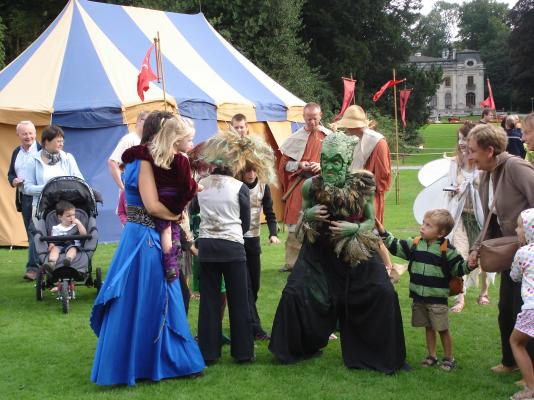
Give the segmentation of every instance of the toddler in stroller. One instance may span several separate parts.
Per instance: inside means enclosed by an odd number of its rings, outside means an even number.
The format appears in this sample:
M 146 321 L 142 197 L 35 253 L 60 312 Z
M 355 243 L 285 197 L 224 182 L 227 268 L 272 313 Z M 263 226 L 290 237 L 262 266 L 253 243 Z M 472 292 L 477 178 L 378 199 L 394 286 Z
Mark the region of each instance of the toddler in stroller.
M 96 279 L 92 279 L 92 256 L 97 247 L 98 237 L 98 231 L 96 225 L 97 201 L 101 201 L 99 193 L 95 192 L 84 180 L 73 176 L 64 176 L 51 179 L 44 187 L 37 203 L 36 214 L 33 220 L 34 241 L 40 267 L 36 277 L 36 300 L 43 300 L 45 288 L 57 288 L 58 298 L 63 304 L 63 312 L 68 313 L 70 300 L 75 298 L 75 282 L 84 282 L 86 286 L 94 286 L 98 291 L 102 284 L 102 273 L 100 268 L 96 268 Z
M 84 226 L 76 216 L 76 208 L 72 203 L 62 200 L 56 204 L 56 214 L 60 222 L 60 223 L 52 227 L 52 236 L 56 237 L 57 236 L 84 235 L 88 234 Z M 62 265 L 65 267 L 69 267 L 71 263 L 77 255 L 77 246 L 80 246 L 80 240 L 70 240 L 65 242 L 56 244 L 53 243 L 49 243 L 48 250 L 48 261 L 43 264 L 46 271 L 52 273 L 59 257 L 60 253 L 65 253 L 65 258 Z

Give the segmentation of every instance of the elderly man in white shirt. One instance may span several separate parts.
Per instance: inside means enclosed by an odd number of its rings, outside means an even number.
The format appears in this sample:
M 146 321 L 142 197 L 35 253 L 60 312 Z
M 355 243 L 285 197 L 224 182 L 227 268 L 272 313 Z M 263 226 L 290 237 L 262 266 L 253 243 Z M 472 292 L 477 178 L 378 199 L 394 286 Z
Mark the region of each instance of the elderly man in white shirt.
M 41 146 L 36 140 L 36 129 L 34 125 L 31 121 L 21 121 L 16 128 L 16 132 L 21 144 L 14 149 L 11 159 L 8 175 L 8 180 L 12 187 L 16 187 L 16 201 L 17 209 L 22 215 L 28 238 L 29 245 L 28 258 L 26 266 L 26 271 L 23 278 L 32 281 L 34 280 L 38 269 L 37 260 L 33 243 L 33 237 L 29 231 L 32 215 L 32 202 L 33 196 L 24 193 L 24 184 L 25 179 L 24 174 L 26 165 L 32 160 L 33 156 L 41 150 Z

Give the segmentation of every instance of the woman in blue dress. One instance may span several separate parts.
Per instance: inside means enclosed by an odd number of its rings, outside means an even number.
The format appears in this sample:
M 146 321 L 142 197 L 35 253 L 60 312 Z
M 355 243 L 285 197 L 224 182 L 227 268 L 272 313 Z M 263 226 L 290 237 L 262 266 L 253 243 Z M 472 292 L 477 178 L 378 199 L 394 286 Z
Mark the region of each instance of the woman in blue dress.
M 159 233 L 155 229 L 151 216 L 167 220 L 178 220 L 178 216 L 173 214 L 159 202 L 152 169 L 148 161 L 137 160 L 127 165 L 123 176 L 129 216 L 104 283 L 95 301 L 90 321 L 91 326 L 98 337 L 98 342 L 91 376 L 91 380 L 99 385 L 134 384 L 140 379 L 156 381 L 167 378 L 195 375 L 203 371 L 205 365 L 197 344 L 190 332 L 184 306 L 179 281 L 169 283 L 165 280 Z

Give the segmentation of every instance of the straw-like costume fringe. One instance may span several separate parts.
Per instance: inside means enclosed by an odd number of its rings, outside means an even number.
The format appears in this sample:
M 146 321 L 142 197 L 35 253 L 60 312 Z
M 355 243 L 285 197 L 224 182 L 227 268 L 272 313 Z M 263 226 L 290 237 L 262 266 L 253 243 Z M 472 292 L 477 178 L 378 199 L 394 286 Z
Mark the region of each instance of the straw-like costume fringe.
M 260 137 L 253 135 L 242 136 L 232 131 L 226 131 L 217 134 L 205 142 L 198 158 L 206 163 L 219 167 L 229 168 L 234 176 L 244 171 L 252 169 L 256 171 L 259 182 L 276 186 L 277 182 L 274 166 L 275 157 L 272 148 Z
M 340 188 L 324 184 L 320 175 L 313 178 L 310 190 L 310 196 L 315 204 L 326 205 L 331 220 L 345 220 L 352 217 L 361 215 L 365 204 L 374 195 L 375 187 L 374 176 L 370 173 L 363 170 L 350 174 L 347 178 L 345 186 Z M 315 243 L 319 235 L 327 235 L 334 248 L 336 255 L 352 266 L 356 266 L 359 262 L 369 259 L 373 251 L 377 250 L 380 239 L 372 231 L 362 230 L 349 237 L 335 238 L 330 234 L 328 223 L 314 220 L 310 221 L 305 218 L 305 214 L 302 211 L 297 226 L 297 236 L 302 242 L 305 236 L 310 243 Z

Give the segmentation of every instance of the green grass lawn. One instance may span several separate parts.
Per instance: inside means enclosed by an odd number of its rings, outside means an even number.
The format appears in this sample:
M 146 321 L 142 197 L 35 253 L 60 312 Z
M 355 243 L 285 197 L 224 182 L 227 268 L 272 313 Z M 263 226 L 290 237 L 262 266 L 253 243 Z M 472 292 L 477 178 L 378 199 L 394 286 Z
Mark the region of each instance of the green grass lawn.
M 422 165 L 434 159 L 441 157 L 445 151 L 449 156 L 455 151 L 457 140 L 457 132 L 461 125 L 461 124 L 447 124 L 431 124 L 424 127 L 421 131 L 423 139 L 423 149 L 417 151 L 410 155 L 405 157 L 401 165 Z M 393 164 L 396 161 L 392 160 Z
M 477 290 L 468 291 L 465 311 L 450 316 L 454 350 L 459 367 L 450 373 L 420 367 L 420 362 L 425 356 L 424 331 L 410 327 L 410 303 L 405 274 L 396 288 L 400 298 L 406 337 L 407 359 L 413 370 L 389 376 L 369 371 L 347 370 L 342 363 L 339 341 L 331 341 L 321 357 L 290 366 L 280 365 L 273 358 L 264 342 L 256 342 L 257 361 L 251 365 L 237 365 L 231 361 L 228 346 L 224 347 L 221 362 L 207 369 L 200 379 L 172 379 L 159 383 L 140 383 L 135 387 L 102 388 L 90 383 L 89 379 L 96 339 L 88 324 L 91 307 L 95 297 L 95 289 L 80 287 L 69 315 L 62 314 L 60 303 L 48 292 L 43 302 L 36 302 L 33 285 L 21 279 L 26 250 L 0 250 L 0 399 L 192 399 L 283 399 L 288 398 L 311 399 L 496 399 L 507 398 L 517 390 L 513 382 L 520 378 L 519 373 L 508 376 L 493 376 L 488 368 L 499 362 L 499 334 L 497 326 L 497 288 L 490 289 L 491 305 L 483 307 L 476 304 Z M 262 283 L 258 304 L 264 327 L 270 330 L 278 300 L 288 275 L 277 272 L 283 261 L 283 246 L 268 246 L 263 230 Z M 420 188 L 415 171 L 401 171 L 401 196 L 399 205 L 395 205 L 395 195 L 392 190 L 387 196 L 386 223 L 388 229 L 402 237 L 417 233 L 418 228 L 411 211 L 413 200 Z M 94 258 L 94 265 L 107 269 L 116 245 L 100 244 Z M 192 300 L 189 318 L 192 330 L 196 331 L 198 302 Z M 223 327 L 228 332 L 228 320 Z

